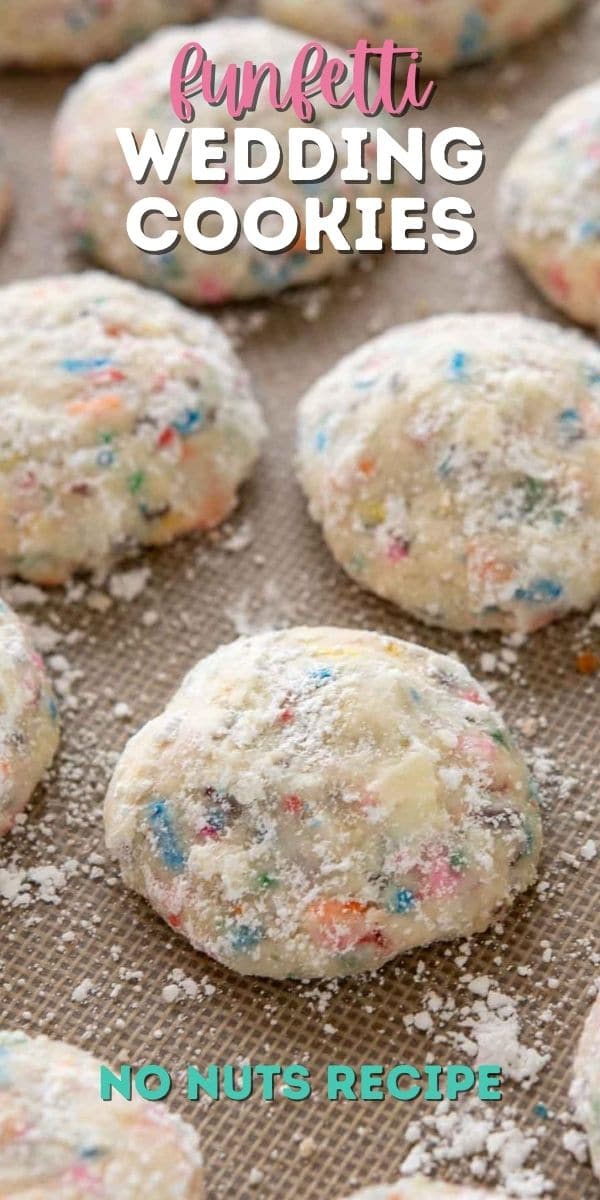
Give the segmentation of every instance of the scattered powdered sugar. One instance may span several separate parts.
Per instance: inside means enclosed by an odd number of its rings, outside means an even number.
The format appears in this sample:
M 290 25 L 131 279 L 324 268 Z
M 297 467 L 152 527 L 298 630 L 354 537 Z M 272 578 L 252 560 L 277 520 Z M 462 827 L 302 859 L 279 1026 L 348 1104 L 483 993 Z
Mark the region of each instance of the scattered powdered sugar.
M 433 1175 L 446 1164 L 460 1162 L 477 1181 L 488 1180 L 491 1173 L 509 1195 L 525 1199 L 551 1195 L 553 1185 L 540 1170 L 530 1165 L 530 1160 L 538 1147 L 538 1135 L 520 1129 L 509 1105 L 504 1107 L 498 1118 L 490 1111 L 493 1106 L 480 1101 L 464 1100 L 453 1105 L 446 1101 L 439 1104 L 432 1115 L 410 1123 L 405 1136 L 411 1148 L 402 1165 L 402 1175 L 411 1175 L 420 1171 Z
M 108 584 L 110 595 L 115 599 L 129 603 L 138 598 L 147 586 L 151 576 L 150 567 L 145 566 L 123 571 L 111 573 Z

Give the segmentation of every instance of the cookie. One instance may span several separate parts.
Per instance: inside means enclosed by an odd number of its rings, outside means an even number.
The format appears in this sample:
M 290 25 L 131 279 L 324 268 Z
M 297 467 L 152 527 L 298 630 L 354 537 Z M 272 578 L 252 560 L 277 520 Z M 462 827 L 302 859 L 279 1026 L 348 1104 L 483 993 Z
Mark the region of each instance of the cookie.
M 552 106 L 530 132 L 507 165 L 500 188 L 500 215 L 507 247 L 546 298 L 575 321 L 600 329 L 600 84 L 599 80 L 568 95 Z
M 139 1099 L 134 1091 L 131 1102 L 114 1092 L 110 1103 L 100 1099 L 100 1062 L 80 1049 L 42 1036 L 30 1037 L 20 1032 L 0 1032 L 0 1193 L 4 1200 L 92 1200 L 201 1200 L 204 1195 L 202 1161 L 195 1130 L 178 1117 L 168 1113 L 164 1104 Z
M 25 808 L 42 776 L 51 763 L 58 745 L 59 733 L 57 708 L 42 660 L 35 650 L 28 631 L 19 618 L 4 602 L 0 601 L 0 836 L 9 830 L 15 817 Z
M 233 510 L 239 486 L 252 470 L 263 436 L 263 422 L 246 374 L 227 339 L 214 322 L 185 309 L 172 300 L 98 271 L 15 284 L 0 290 L 0 571 L 42 584 L 61 584 L 78 571 L 104 571 L 116 560 L 137 547 L 163 544 L 188 531 L 215 527 Z
M 397 1184 L 389 1186 L 371 1187 L 354 1194 L 348 1200 L 507 1200 L 505 1194 L 496 1190 L 492 1191 L 469 1185 L 457 1185 L 435 1181 L 421 1176 L 399 1180 Z
M 488 696 L 458 661 L 377 633 L 328 628 L 299 628 L 244 638 L 218 650 L 190 672 L 164 712 L 129 740 L 106 795 L 105 820 L 108 851 L 119 860 L 124 880 L 199 949 L 241 974 L 309 978 L 343 976 L 377 968 L 400 953 L 442 939 L 468 936 L 489 926 L 499 909 L 534 882 L 542 837 L 535 790 L 522 758 Z
M 578 1047 L 574 1067 L 574 1076 L 571 1092 L 571 1098 L 574 1105 L 576 1118 L 587 1134 L 592 1165 L 596 1175 L 600 1178 L 600 996 L 592 1007 L 585 1024 Z
M 191 39 L 199 41 L 215 64 L 219 80 L 226 66 L 249 59 L 261 64 L 267 56 L 281 70 L 286 87 L 292 65 L 305 40 L 302 36 L 257 19 L 221 19 L 189 29 L 171 29 L 154 37 L 113 65 L 94 68 L 70 91 L 58 116 L 54 138 L 54 159 L 59 201 L 79 247 L 108 269 L 168 291 L 191 304 L 210 304 L 274 294 L 291 285 L 312 283 L 345 270 L 357 254 L 338 252 L 325 237 L 322 253 L 309 253 L 304 246 L 304 232 L 288 252 L 272 254 L 255 248 L 242 233 L 234 247 L 217 254 L 198 251 L 185 236 L 170 253 L 151 253 L 138 249 L 126 234 L 126 217 L 135 201 L 158 194 L 170 201 L 182 218 L 193 201 L 218 195 L 242 218 L 252 202 L 274 195 L 292 205 L 302 219 L 307 195 L 322 200 L 326 212 L 341 188 L 336 172 L 322 183 L 290 183 L 288 175 L 288 130 L 301 124 L 291 108 L 281 114 L 274 111 L 264 87 L 255 111 L 240 121 L 228 116 L 224 106 L 210 109 L 199 95 L 194 98 L 195 122 L 186 128 L 223 126 L 230 139 L 227 162 L 231 174 L 227 186 L 192 181 L 190 154 L 185 150 L 171 184 L 159 184 L 153 170 L 144 185 L 133 182 L 114 127 L 132 128 L 139 143 L 148 128 L 156 129 L 163 144 L 168 133 L 177 123 L 170 105 L 169 82 L 171 65 L 183 45 Z M 231 142 L 238 127 L 262 127 L 276 135 L 283 150 L 283 165 L 272 183 L 236 183 L 232 167 Z M 388 125 L 392 134 L 397 132 L 395 119 L 382 116 L 375 122 L 361 116 L 354 105 L 336 111 L 321 97 L 315 97 L 316 126 L 331 138 L 340 154 L 347 149 L 341 135 L 346 126 Z M 362 229 L 362 216 L 353 203 L 359 197 L 392 194 L 394 185 L 378 183 L 375 177 L 369 184 L 344 184 L 343 193 L 352 203 L 344 234 L 351 245 Z M 149 217 L 143 228 L 154 237 L 165 228 L 164 218 Z M 218 218 L 204 220 L 202 232 L 215 233 L 222 227 Z M 382 237 L 390 227 L 387 209 L 381 220 Z
M 300 405 L 298 470 L 313 516 L 338 562 L 359 584 L 390 600 L 425 622 L 460 631 L 475 629 L 531 632 L 572 610 L 587 610 L 600 596 L 600 348 L 579 334 L 514 314 L 443 315 L 392 329 L 343 359 L 313 386 Z
M 35 68 L 48 68 L 67 65 L 80 66 L 120 53 L 133 43 L 162 25 L 199 18 L 208 15 L 212 8 L 212 0 L 3 0 L 0 10 L 0 63 Z
M 481 0 L 430 0 L 426 5 L 419 0 L 261 0 L 262 11 L 269 17 L 299 29 L 314 38 L 328 38 L 338 42 L 345 48 L 355 45 L 358 39 L 365 38 L 379 47 L 385 39 L 393 39 L 402 47 L 415 47 L 421 50 L 425 67 L 432 72 L 443 73 L 455 67 L 484 60 L 530 38 L 555 21 L 571 7 L 571 0 L 534 0 L 525 8 L 516 0 L 503 0 L 493 5 Z

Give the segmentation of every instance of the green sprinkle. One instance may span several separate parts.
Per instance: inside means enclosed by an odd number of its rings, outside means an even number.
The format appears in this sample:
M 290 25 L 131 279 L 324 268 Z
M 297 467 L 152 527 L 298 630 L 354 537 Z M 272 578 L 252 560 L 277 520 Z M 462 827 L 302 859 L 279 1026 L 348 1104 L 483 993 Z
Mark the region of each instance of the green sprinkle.
M 502 746 L 507 749 L 510 749 L 510 743 L 505 733 L 502 730 L 498 729 L 491 732 L 490 736 L 496 743 Z
M 258 882 L 261 887 L 269 888 L 278 886 L 278 880 L 267 873 L 263 873 L 258 876 Z
M 132 494 L 138 493 L 145 479 L 145 473 L 139 469 L 131 475 L 129 479 L 129 489 Z
M 527 477 L 524 484 L 525 490 L 525 509 L 526 513 L 532 512 L 542 501 L 546 493 L 546 484 L 543 482 L 532 477 Z

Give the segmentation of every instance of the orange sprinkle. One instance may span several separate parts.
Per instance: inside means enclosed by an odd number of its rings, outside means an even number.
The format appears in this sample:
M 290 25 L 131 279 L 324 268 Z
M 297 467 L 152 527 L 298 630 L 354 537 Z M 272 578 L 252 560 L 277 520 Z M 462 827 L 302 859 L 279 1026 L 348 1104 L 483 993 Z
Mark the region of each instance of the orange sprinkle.
M 121 408 L 121 400 L 119 396 L 113 393 L 102 393 L 88 400 L 80 400 L 74 401 L 67 406 L 67 411 L 73 415 L 90 415 L 95 417 L 104 415 L 110 412 L 115 412 Z
M 579 652 L 576 657 L 576 670 L 583 675 L 590 675 L 596 673 L 600 667 L 600 656 L 588 648 Z
M 310 907 L 324 923 L 337 925 L 344 922 L 350 918 L 367 912 L 369 905 L 357 900 L 340 900 L 332 898 L 316 900 Z
M 372 474 L 375 468 L 375 460 L 371 457 L 362 457 L 358 463 L 358 469 L 361 474 L 368 476 Z

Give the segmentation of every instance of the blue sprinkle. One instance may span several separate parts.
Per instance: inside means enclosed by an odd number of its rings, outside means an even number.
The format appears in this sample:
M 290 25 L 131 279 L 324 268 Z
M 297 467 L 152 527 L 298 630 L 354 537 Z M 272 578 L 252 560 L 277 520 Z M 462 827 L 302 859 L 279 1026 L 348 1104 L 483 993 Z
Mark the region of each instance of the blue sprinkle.
M 534 1107 L 534 1114 L 544 1119 L 548 1119 L 549 1115 L 549 1111 L 544 1103 L 538 1102 Z
M 465 378 L 466 371 L 467 355 L 462 351 L 457 351 L 451 359 L 450 368 L 451 377 L 456 380 L 461 380 Z
M 421 693 L 415 688 L 410 688 L 410 695 L 412 699 L 415 703 L 420 704 L 422 699 Z
M 397 891 L 394 896 L 392 905 L 393 911 L 402 914 L 406 914 L 415 908 L 416 903 L 414 894 L 409 888 L 402 888 Z
M 105 467 L 111 466 L 114 462 L 115 457 L 113 451 L 109 449 L 102 449 L 98 454 L 96 460 L 98 465 Z
M 172 821 L 165 801 L 160 800 L 151 802 L 149 806 L 149 821 L 157 841 L 160 854 L 166 866 L 176 873 L 180 873 L 184 870 L 186 863 L 185 857 L 180 847 L 174 830 Z
M 83 1146 L 79 1152 L 79 1156 L 84 1159 L 93 1159 L 106 1154 L 106 1150 L 102 1147 L 92 1146 Z
M 231 943 L 233 949 L 239 951 L 245 951 L 254 949 L 260 943 L 263 935 L 260 929 L 251 927 L 246 925 L 238 925 L 232 934 Z
M 329 680 L 333 677 L 332 671 L 328 668 L 323 667 L 315 670 L 310 673 L 310 678 L 320 686 Z
M 515 593 L 515 598 L 520 601 L 524 601 L 530 603 L 541 603 L 548 600 L 556 600 L 563 594 L 563 587 L 558 583 L 550 579 L 541 579 L 536 581 L 527 588 L 518 588 Z
M 464 59 L 469 59 L 480 54 L 485 44 L 487 32 L 487 24 L 480 12 L 473 10 L 466 15 L 458 42 L 459 55 Z
M 226 813 L 221 809 L 210 809 L 207 816 L 207 824 L 216 832 L 222 833 L 226 827 Z
M 586 379 L 589 385 L 594 386 L 600 384 L 600 371 L 594 368 L 588 367 L 586 370 Z
M 438 467 L 438 473 L 441 478 L 446 478 L 453 472 L 453 466 L 454 450 L 452 447 Z
M 315 447 L 318 452 L 323 452 L 328 444 L 328 436 L 325 430 L 319 430 L 315 437 Z
M 577 409 L 570 408 L 562 411 L 559 416 L 559 421 L 569 441 L 578 440 L 583 437 L 583 431 L 581 415 Z
M 189 436 L 201 428 L 204 423 L 204 415 L 202 410 L 186 408 L 181 415 L 172 422 L 173 427 L 184 437 Z
M 377 377 L 372 378 L 360 379 L 354 382 L 354 388 L 358 390 L 365 390 L 369 389 L 373 387 L 377 381 Z
M 56 703 L 53 697 L 50 697 L 48 704 L 48 710 L 52 719 L 54 720 L 58 719 L 58 708 Z
M 68 358 L 61 361 L 60 365 L 63 369 L 72 374 L 77 374 L 100 369 L 110 365 L 112 359 L 108 358 L 74 359 Z
M 581 240 L 594 240 L 600 237 L 600 221 L 596 221 L 592 219 L 583 222 L 579 229 L 579 235 Z

